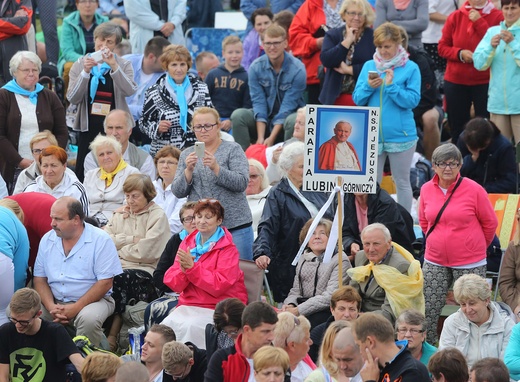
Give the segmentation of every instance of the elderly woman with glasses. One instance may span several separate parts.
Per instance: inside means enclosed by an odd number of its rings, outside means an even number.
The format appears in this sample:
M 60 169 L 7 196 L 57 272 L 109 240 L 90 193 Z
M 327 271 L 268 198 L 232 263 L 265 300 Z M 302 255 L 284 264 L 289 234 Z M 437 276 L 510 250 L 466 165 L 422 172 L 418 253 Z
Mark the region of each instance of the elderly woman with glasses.
M 178 341 L 183 342 L 190 341 L 200 348 L 205 348 L 205 329 L 207 324 L 213 322 L 213 315 L 217 303 L 226 298 L 235 297 L 240 299 L 243 303 L 247 303 L 247 293 L 244 282 L 244 275 L 239 266 L 239 255 L 231 234 L 226 227 L 222 226 L 225 211 L 221 203 L 215 199 L 201 199 L 195 207 L 194 211 L 196 230 L 186 237 L 180 245 L 174 263 L 164 275 L 164 284 L 175 292 L 180 294 L 177 307 L 162 323 L 174 328 Z
M 301 316 L 297 317 L 289 312 L 283 312 L 278 314 L 278 322 L 275 327 L 274 334 L 273 345 L 285 350 L 289 356 L 292 381 L 304 381 L 309 374 L 317 367 L 308 354 L 312 341 L 310 338 L 310 323 L 305 316 Z
M 396 320 L 395 327 L 398 341 L 407 340 L 408 344 L 407 348 L 411 353 L 414 358 L 418 360 L 426 366 L 428 365 L 428 362 L 431 357 L 438 349 L 426 341 L 425 315 L 414 309 L 408 309 L 401 312 L 401 313 Z
M 182 150 L 193 145 L 197 139 L 190 127 L 195 109 L 205 106 L 212 107 L 212 103 L 207 85 L 188 72 L 192 65 L 192 59 L 188 49 L 181 45 L 170 45 L 164 49 L 163 53 L 159 58 L 161 66 L 167 73 L 160 78 L 155 85 L 151 86 L 146 92 L 143 107 L 142 115 L 139 121 L 139 126 L 142 132 L 152 139 L 150 153 L 153 157 L 164 145 L 172 145 Z
M 462 155 L 456 146 L 452 144 L 440 145 L 433 153 L 432 161 L 435 174 L 432 180 L 424 184 L 421 190 L 418 213 L 420 225 L 425 237 L 425 246 L 423 270 L 425 304 L 428 308 L 426 312 L 428 342 L 435 343 L 437 339 L 437 324 L 448 289 L 452 283 L 464 274 L 473 273 L 485 277 L 486 269 L 486 249 L 492 242 L 498 222 L 495 213 L 484 188 L 472 180 L 463 177 L 459 174 L 462 163 Z
M 486 280 L 475 274 L 466 274 L 457 279 L 453 287 L 454 297 L 460 306 L 459 310 L 448 317 L 444 323 L 439 342 L 439 349 L 454 347 L 461 351 L 464 355 L 470 368 L 479 360 L 490 357 L 503 359 L 515 321 L 510 317 L 511 311 L 505 308 L 498 303 L 491 301 L 491 290 Z
M 182 152 L 175 177 L 172 186 L 173 193 L 179 198 L 187 197 L 190 202 L 205 198 L 217 199 L 222 205 L 226 213 L 222 223 L 229 231 L 242 259 L 252 259 L 252 247 L 253 239 L 252 216 L 248 204 L 245 191 L 249 181 L 249 166 L 246 156 L 238 143 L 222 140 L 220 132 L 220 118 L 218 113 L 214 108 L 202 107 L 194 111 L 191 127 L 198 141 L 203 143 L 203 151 L 196 151 L 194 147 L 190 147 Z
M 15 176 L 25 169 L 31 166 L 35 159 L 30 148 L 30 142 L 34 135 L 46 129 L 53 133 L 60 147 L 65 148 L 68 140 L 68 132 L 65 120 L 65 110 L 56 94 L 38 83 L 42 63 L 40 59 L 35 53 L 28 51 L 18 51 L 11 59 L 9 63 L 9 70 L 13 78 L 0 89 L 0 153 L 0 172 L 12 192 L 14 186 Z M 6 51 L 1 51 L 3 56 Z

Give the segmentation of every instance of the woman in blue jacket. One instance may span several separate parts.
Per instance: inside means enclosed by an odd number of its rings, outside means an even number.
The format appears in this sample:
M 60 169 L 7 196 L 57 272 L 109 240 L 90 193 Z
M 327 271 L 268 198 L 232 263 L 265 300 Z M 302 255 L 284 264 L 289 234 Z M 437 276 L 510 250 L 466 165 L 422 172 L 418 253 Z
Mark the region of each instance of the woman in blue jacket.
M 418 66 L 408 59 L 408 54 L 402 46 L 402 41 L 399 27 L 391 23 L 383 23 L 374 32 L 374 44 L 376 48 L 374 59 L 366 62 L 358 78 L 353 95 L 354 102 L 359 106 L 380 107 L 378 174 L 378 182 L 382 181 L 383 167 L 388 156 L 393 179 L 396 185 L 398 202 L 410 212 L 413 196 L 410 181 L 410 168 L 417 141 L 416 127 L 412 110 L 417 106 L 420 100 L 421 78 Z
M 502 0 L 501 5 L 504 18 L 500 25 L 489 28 L 473 54 L 474 65 L 477 70 L 484 71 L 490 68 L 490 78 L 487 108 L 490 114 L 490 118 L 499 128 L 502 134 L 508 139 L 514 138 L 515 144 L 520 142 L 520 97 L 520 69 L 519 65 L 520 59 L 520 0 Z

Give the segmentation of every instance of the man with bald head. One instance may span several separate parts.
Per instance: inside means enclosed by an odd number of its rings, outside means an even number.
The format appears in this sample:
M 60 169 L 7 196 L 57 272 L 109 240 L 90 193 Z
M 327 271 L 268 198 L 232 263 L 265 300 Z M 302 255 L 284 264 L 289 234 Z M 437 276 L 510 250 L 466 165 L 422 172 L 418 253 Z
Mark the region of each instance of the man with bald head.
M 34 287 L 41 297 L 43 308 L 42 318 L 69 326 L 79 335 L 87 336 L 94 345 L 99 346 L 103 338 L 102 323 L 114 312 L 114 301 L 111 295 L 114 275 L 123 273 L 115 245 L 109 235 L 102 230 L 84 222 L 85 217 L 81 202 L 71 197 L 61 197 L 53 203 L 50 214 L 52 230 L 45 234 L 41 240 L 34 268 Z
M 362 382 L 362 379 L 360 375 L 360 370 L 362 369 L 364 362 L 358 346 L 356 345 L 354 336 L 351 327 L 347 327 L 339 331 L 334 340 L 332 351 L 332 357 L 336 363 L 340 374 L 350 378 L 350 382 Z
M 147 370 L 145 366 L 139 362 L 135 361 L 131 361 L 123 364 L 117 371 L 115 379 L 115 382 L 146 382 L 150 381 L 150 377 Z M 157 381 L 154 378 L 153 381 Z
M 348 121 L 341 121 L 337 122 L 334 128 L 334 136 L 329 140 L 321 145 L 319 150 L 318 167 L 322 170 L 343 170 L 360 171 L 361 169 L 360 162 L 356 151 L 353 145 L 348 140 L 352 131 L 352 126 Z
M 114 109 L 105 117 L 104 124 L 104 131 L 107 136 L 112 136 L 122 145 L 123 159 L 129 165 L 136 168 L 142 173 L 150 176 L 153 181 L 156 176 L 156 171 L 153 159 L 148 153 L 129 142 L 133 127 L 133 117 L 126 111 L 118 109 Z M 93 152 L 89 152 L 84 161 L 84 172 L 94 169 L 99 167 L 97 160 Z

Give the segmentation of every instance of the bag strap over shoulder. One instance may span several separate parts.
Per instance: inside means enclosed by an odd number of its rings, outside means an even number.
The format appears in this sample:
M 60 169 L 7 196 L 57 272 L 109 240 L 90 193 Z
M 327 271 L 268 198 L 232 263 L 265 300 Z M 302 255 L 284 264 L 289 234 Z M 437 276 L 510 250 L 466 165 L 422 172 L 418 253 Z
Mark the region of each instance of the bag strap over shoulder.
M 441 216 L 448 204 L 456 190 L 462 181 L 463 177 L 461 176 L 460 176 L 453 190 L 448 198 L 445 202 L 437 215 L 437 216 L 434 223 L 430 228 L 427 233 L 424 239 L 426 243 L 426 240 L 433 230 L 439 221 L 441 217 Z

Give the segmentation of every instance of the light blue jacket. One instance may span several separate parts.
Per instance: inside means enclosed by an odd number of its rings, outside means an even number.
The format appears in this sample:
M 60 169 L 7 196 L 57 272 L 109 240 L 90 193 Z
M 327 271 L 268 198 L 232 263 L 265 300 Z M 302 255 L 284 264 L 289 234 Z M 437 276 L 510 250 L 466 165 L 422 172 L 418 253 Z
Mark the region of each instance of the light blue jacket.
M 380 125 L 379 142 L 401 143 L 412 141 L 417 139 L 417 132 L 412 109 L 418 105 L 421 97 L 421 77 L 418 65 L 409 60 L 404 66 L 395 68 L 393 81 L 391 85 L 384 84 L 380 87 L 375 89 L 368 84 L 368 72 L 377 70 L 373 59 L 365 63 L 359 75 L 353 95 L 354 102 L 359 106 L 365 106 L 380 107 Z M 380 76 L 385 79 L 387 73 L 384 73 Z M 380 101 L 382 97 L 382 106 Z
M 504 362 L 508 369 L 510 374 L 510 377 L 515 380 L 520 380 L 520 325 L 516 324 L 513 328 L 509 340 L 504 356 Z
M 284 52 L 284 59 L 281 70 L 278 75 L 274 71 L 267 55 L 264 55 L 256 59 L 251 65 L 248 72 L 249 76 L 249 85 L 255 120 L 262 122 L 268 122 L 275 104 L 277 96 L 280 102 L 280 107 L 278 113 L 271 118 L 271 125 L 282 124 L 287 116 L 295 111 L 300 107 L 305 105 L 303 96 L 306 86 L 306 71 L 303 63 L 287 52 Z
M 60 42 L 61 54 L 59 59 L 58 68 L 62 75 L 63 65 L 67 62 L 76 62 L 78 59 L 86 54 L 86 44 L 83 30 L 81 26 L 79 11 L 75 11 L 63 19 L 62 32 L 61 31 Z M 109 21 L 108 17 L 96 13 L 94 16 L 94 21 L 97 25 Z
M 0 252 L 8 257 L 13 261 L 14 267 L 14 291 L 19 289 L 25 287 L 29 255 L 29 242 L 26 229 L 13 212 L 9 209 L 4 207 L 0 207 Z
M 168 38 L 171 44 L 181 45 L 185 45 L 184 34 L 182 28 L 182 24 L 186 17 L 187 8 L 186 4 L 186 0 L 168 0 L 168 20 L 159 20 L 159 16 L 152 11 L 150 1 L 148 0 L 124 0 L 125 13 L 130 21 L 130 41 L 133 54 L 143 54 L 147 42 L 154 37 L 154 31 L 159 31 L 167 21 L 172 22 L 175 26 L 174 32 Z
M 484 37 L 478 45 L 473 55 L 474 66 L 478 70 L 483 71 L 490 68 L 490 79 L 488 95 L 488 110 L 490 113 L 507 115 L 520 114 L 520 22 L 517 22 L 508 29 L 516 38 L 507 45 L 502 39 L 496 49 L 491 46 L 491 39 L 502 30 L 507 29 L 503 20 L 500 25 L 489 28 Z

